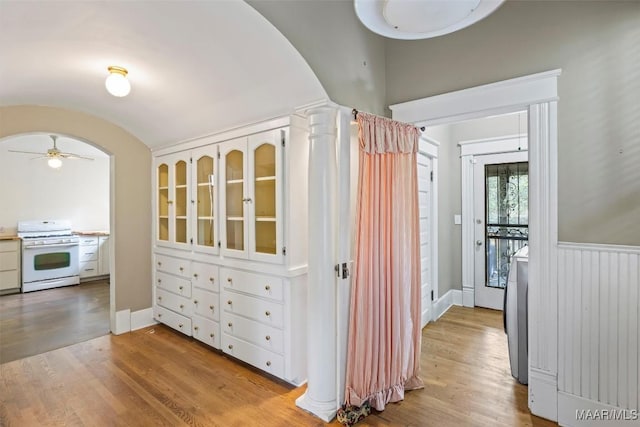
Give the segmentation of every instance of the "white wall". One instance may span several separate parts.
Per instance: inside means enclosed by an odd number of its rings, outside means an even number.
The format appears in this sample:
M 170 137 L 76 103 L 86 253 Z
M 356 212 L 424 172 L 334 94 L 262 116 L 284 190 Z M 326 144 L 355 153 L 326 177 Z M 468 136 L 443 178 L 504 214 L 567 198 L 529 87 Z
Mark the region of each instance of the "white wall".
M 57 219 L 70 219 L 75 230 L 109 230 L 109 156 L 81 141 L 61 137 L 58 141 L 58 147 L 61 151 L 77 153 L 94 158 L 94 161 L 82 160 L 63 160 L 63 166 L 56 170 L 48 167 L 46 159 L 33 159 L 36 155 L 13 153 L 9 149 L 39 152 L 45 151 L 52 146 L 51 139 L 46 135 L 26 135 L 6 139 L 0 142 L 0 226 L 5 230 L 0 234 L 14 234 L 18 220 Z

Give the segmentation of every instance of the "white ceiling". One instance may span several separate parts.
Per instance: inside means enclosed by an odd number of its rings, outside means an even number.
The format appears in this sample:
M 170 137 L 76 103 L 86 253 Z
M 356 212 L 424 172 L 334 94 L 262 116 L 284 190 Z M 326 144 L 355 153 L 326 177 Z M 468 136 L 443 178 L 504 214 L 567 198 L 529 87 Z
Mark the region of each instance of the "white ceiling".
M 276 29 L 250 6 L 239 0 L 189 2 L 166 1 L 110 2 L 61 2 L 39 1 L 20 2 L 2 0 L 0 6 L 0 105 L 42 105 L 62 107 L 95 115 L 121 126 L 153 148 L 213 133 L 233 127 L 290 113 L 297 107 L 326 98 L 326 93 L 305 60 Z M 109 65 L 119 65 L 128 69 L 132 90 L 126 98 L 116 98 L 105 92 L 104 83 Z

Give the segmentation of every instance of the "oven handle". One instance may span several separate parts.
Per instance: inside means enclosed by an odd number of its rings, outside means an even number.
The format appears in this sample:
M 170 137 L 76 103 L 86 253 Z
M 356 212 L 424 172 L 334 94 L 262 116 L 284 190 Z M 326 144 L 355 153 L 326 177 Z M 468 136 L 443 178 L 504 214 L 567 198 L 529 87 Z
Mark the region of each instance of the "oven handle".
M 67 243 L 65 244 L 59 244 L 39 245 L 33 245 L 23 246 L 24 249 L 35 249 L 43 248 L 64 247 L 68 247 L 77 246 L 80 244 L 78 243 Z

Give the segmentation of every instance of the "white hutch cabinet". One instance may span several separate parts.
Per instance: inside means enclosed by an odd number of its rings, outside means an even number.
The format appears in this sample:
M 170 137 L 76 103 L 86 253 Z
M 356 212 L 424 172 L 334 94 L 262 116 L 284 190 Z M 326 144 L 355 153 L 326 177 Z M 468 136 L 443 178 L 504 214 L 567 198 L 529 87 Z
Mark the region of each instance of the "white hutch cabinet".
M 154 152 L 154 316 L 156 320 L 245 362 L 296 385 L 306 380 L 306 335 L 307 199 L 308 139 L 305 118 L 290 116 L 177 145 Z

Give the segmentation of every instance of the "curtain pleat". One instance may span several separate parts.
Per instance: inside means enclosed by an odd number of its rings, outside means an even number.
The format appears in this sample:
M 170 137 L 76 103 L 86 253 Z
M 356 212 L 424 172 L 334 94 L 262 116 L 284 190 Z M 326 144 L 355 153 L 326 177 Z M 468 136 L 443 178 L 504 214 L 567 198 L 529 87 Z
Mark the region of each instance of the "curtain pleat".
M 346 401 L 348 405 L 360 406 L 367 401 L 377 410 L 383 410 L 387 403 L 403 400 L 405 390 L 424 387 L 420 376 L 420 275 L 418 196 L 416 154 L 418 146 L 419 131 L 413 126 L 360 112 L 358 116 L 360 152 L 356 230 L 354 278 L 352 289 L 346 381 Z

